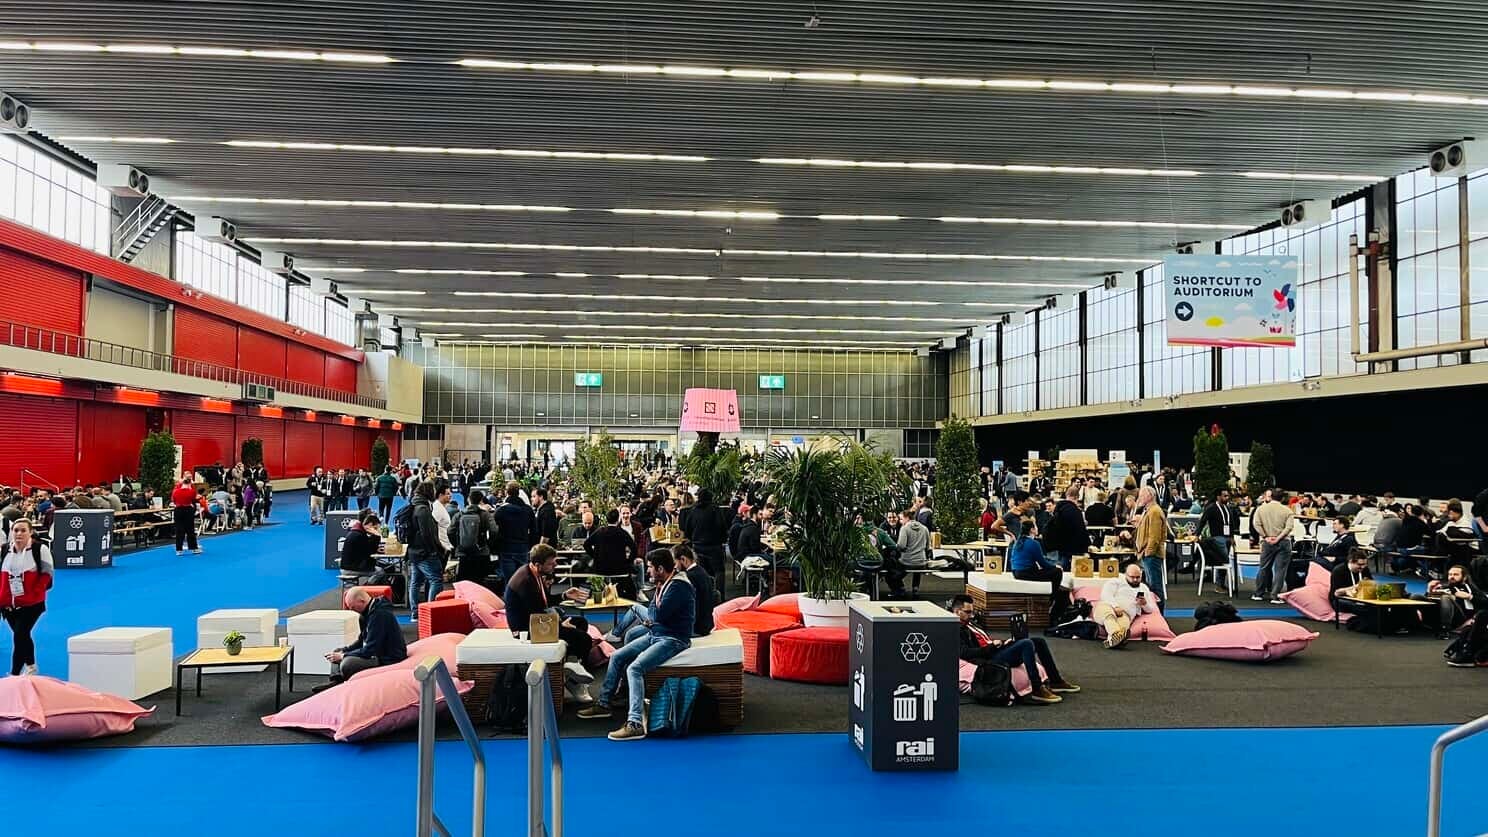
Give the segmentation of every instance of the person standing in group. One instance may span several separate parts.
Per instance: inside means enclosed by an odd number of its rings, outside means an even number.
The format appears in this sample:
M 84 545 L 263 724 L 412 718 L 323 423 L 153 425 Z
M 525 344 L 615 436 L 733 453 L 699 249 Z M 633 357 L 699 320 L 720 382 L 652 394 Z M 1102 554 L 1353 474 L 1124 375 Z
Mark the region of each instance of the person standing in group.
M 322 468 L 316 467 L 313 473 L 306 481 L 306 487 L 309 493 L 309 512 L 311 525 L 318 525 L 323 523 L 327 492 L 329 485 Z
M 1291 554 L 1294 513 L 1288 505 L 1286 491 L 1272 490 L 1271 499 L 1258 507 L 1252 515 L 1252 525 L 1262 540 L 1255 592 L 1251 599 L 1255 601 L 1262 601 L 1269 595 L 1271 604 L 1283 604 L 1280 596 L 1286 589 Z
M 495 545 L 498 558 L 498 569 L 504 581 L 508 582 L 528 560 L 530 548 L 539 541 L 536 517 L 532 508 L 521 498 L 521 485 L 513 479 L 505 484 L 505 501 L 495 509 L 494 515 L 499 534 Z
M 365 470 L 359 470 L 356 474 L 353 481 L 353 492 L 356 498 L 358 512 L 364 512 L 370 507 L 370 500 L 374 491 L 374 482 L 369 472 Z
M 172 491 L 171 498 L 173 509 L 173 521 L 176 556 L 183 556 L 183 545 L 188 545 L 194 554 L 200 554 L 202 550 L 199 545 L 196 532 L 197 494 L 192 482 L 192 474 L 188 471 Z
M 1135 521 L 1135 551 L 1141 563 L 1147 583 L 1157 599 L 1159 610 L 1164 609 L 1166 600 L 1165 580 L 1165 559 L 1167 547 L 1167 521 L 1161 504 L 1158 500 L 1158 494 L 1153 485 L 1144 485 L 1139 490 L 1136 505 L 1139 515 Z
M 384 520 L 392 520 L 392 508 L 394 499 L 398 492 L 400 486 L 400 482 L 389 466 L 376 480 L 375 489 L 378 500 L 378 516 Z
M 726 580 L 724 547 L 731 521 L 729 508 L 717 506 L 709 488 L 703 488 L 698 491 L 691 513 L 681 516 L 683 534 L 693 548 L 699 562 L 714 580 L 717 594 L 726 599 Z
M 413 500 L 413 523 L 406 554 L 410 566 L 409 601 L 413 608 L 423 601 L 433 601 L 442 587 L 445 554 L 441 542 L 439 526 L 436 520 L 433 506 L 438 502 L 434 484 L 431 480 L 418 483 Z
M 484 493 L 478 489 L 473 489 L 468 496 L 469 501 L 463 510 L 452 518 L 450 537 L 458 563 L 456 580 L 472 581 L 484 586 L 491 571 L 491 545 L 498 535 L 498 529 Z
M 35 674 L 37 670 L 32 630 L 45 610 L 46 595 L 54 580 L 54 564 L 48 547 L 34 538 L 30 522 L 23 518 L 13 522 L 9 540 L 0 547 L 0 613 L 11 628 L 13 635 L 11 675 Z

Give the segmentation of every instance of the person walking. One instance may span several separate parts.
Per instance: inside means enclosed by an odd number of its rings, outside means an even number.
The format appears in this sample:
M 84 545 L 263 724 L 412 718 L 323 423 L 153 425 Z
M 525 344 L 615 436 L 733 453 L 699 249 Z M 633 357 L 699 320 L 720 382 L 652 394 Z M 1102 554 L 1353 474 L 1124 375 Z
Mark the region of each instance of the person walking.
M 374 491 L 374 483 L 370 474 L 365 470 L 359 470 L 354 478 L 353 491 L 356 498 L 358 512 L 365 512 L 369 507 L 371 497 Z
M 419 602 L 433 601 L 442 588 L 445 559 L 438 526 L 432 507 L 437 500 L 435 485 L 431 480 L 418 483 L 413 500 L 413 524 L 406 553 L 410 566 L 410 577 L 408 586 L 409 604 L 415 610 Z
M 202 550 L 198 543 L 196 527 L 196 518 L 198 506 L 196 491 L 192 483 L 192 476 L 188 471 L 172 491 L 171 498 L 173 509 L 173 523 L 175 543 L 175 552 L 178 557 L 183 555 L 183 545 L 189 546 L 194 554 L 201 554 Z
M 321 467 L 316 467 L 313 473 L 306 481 L 306 487 L 309 493 L 309 512 L 311 525 L 318 525 L 323 523 L 324 513 L 326 509 L 327 496 L 330 487 L 329 481 Z
M 392 520 L 392 509 L 394 497 L 398 494 L 400 482 L 389 466 L 383 474 L 378 477 L 375 484 L 375 489 L 378 500 L 378 516 L 384 520 Z
M 46 595 L 54 580 L 54 564 L 48 547 L 34 538 L 30 522 L 22 517 L 13 523 L 9 541 L 0 546 L 0 613 L 13 632 L 11 675 L 35 674 L 37 670 L 32 630 L 45 610 Z

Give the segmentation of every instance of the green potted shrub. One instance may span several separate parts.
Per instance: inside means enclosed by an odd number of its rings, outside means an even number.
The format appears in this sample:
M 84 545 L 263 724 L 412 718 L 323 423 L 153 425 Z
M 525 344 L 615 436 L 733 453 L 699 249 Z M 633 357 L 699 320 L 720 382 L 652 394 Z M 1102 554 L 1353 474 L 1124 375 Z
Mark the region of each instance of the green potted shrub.
M 234 630 L 225 635 L 223 640 L 223 644 L 229 656 L 236 656 L 240 654 L 246 637 L 238 631 Z
M 1264 491 L 1275 486 L 1274 453 L 1272 446 L 1261 442 L 1254 442 L 1251 447 L 1250 456 L 1246 477 L 1246 493 L 1253 497 L 1258 496 Z
M 1193 440 L 1194 466 L 1193 473 L 1194 489 L 1198 499 L 1206 502 L 1229 483 L 1230 467 L 1227 437 L 1218 424 L 1212 424 L 1208 429 L 1200 428 L 1196 433 Z
M 980 529 L 981 498 L 980 465 L 972 428 L 966 420 L 953 416 L 942 427 L 936 447 L 936 479 L 934 499 L 936 522 L 947 543 L 963 544 L 975 539 Z
M 621 488 L 619 451 L 614 444 L 613 438 L 606 428 L 600 428 L 590 439 L 579 439 L 570 473 L 570 479 L 580 495 L 591 501 L 597 518 L 602 520 L 615 505 L 615 499 Z
M 158 496 L 169 497 L 175 478 L 175 455 L 176 441 L 170 433 L 162 431 L 149 434 L 141 443 L 140 454 L 139 477 L 142 487 L 153 488 Z
M 371 448 L 371 473 L 375 477 L 383 474 L 389 465 L 390 457 L 390 449 L 388 443 L 382 436 L 377 436 Z
M 240 459 L 245 466 L 254 467 L 263 464 L 263 441 L 259 438 L 249 438 L 242 441 L 240 452 Z

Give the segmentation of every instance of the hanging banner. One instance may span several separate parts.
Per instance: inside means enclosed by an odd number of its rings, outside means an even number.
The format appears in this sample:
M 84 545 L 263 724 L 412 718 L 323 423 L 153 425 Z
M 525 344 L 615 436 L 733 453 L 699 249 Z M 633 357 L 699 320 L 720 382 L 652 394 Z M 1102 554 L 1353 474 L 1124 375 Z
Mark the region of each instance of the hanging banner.
M 1297 257 L 1283 256 L 1176 255 L 1165 260 L 1167 313 L 1166 324 L 1168 345 L 1192 345 L 1234 347 L 1290 347 L 1295 345 Z
M 686 390 L 682 410 L 680 430 L 684 431 L 725 433 L 740 431 L 740 421 L 736 390 L 692 388 Z

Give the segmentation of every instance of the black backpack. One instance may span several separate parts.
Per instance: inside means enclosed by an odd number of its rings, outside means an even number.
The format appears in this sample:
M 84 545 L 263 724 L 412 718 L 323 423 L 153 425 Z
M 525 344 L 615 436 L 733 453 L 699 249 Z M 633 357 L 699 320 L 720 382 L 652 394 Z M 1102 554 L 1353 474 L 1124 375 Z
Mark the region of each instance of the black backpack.
M 971 697 L 979 704 L 995 706 L 1007 706 L 1011 704 L 1015 695 L 1012 687 L 1011 669 L 1007 666 L 994 662 L 986 661 L 977 664 L 971 685 Z
M 1045 635 L 1058 638 L 1085 640 L 1094 640 L 1099 638 L 1100 630 L 1100 625 L 1091 619 L 1081 617 L 1077 617 L 1056 626 L 1051 626 L 1045 629 Z
M 517 734 L 526 733 L 527 713 L 527 689 L 525 677 L 526 667 L 518 665 L 506 665 L 493 685 L 488 705 L 487 719 L 496 731 Z
M 400 543 L 409 544 L 413 525 L 413 505 L 410 501 L 394 515 L 393 524 L 393 531 Z
M 1195 630 L 1215 625 L 1239 622 L 1243 619 L 1238 613 L 1234 605 L 1228 602 L 1202 602 L 1194 609 Z

